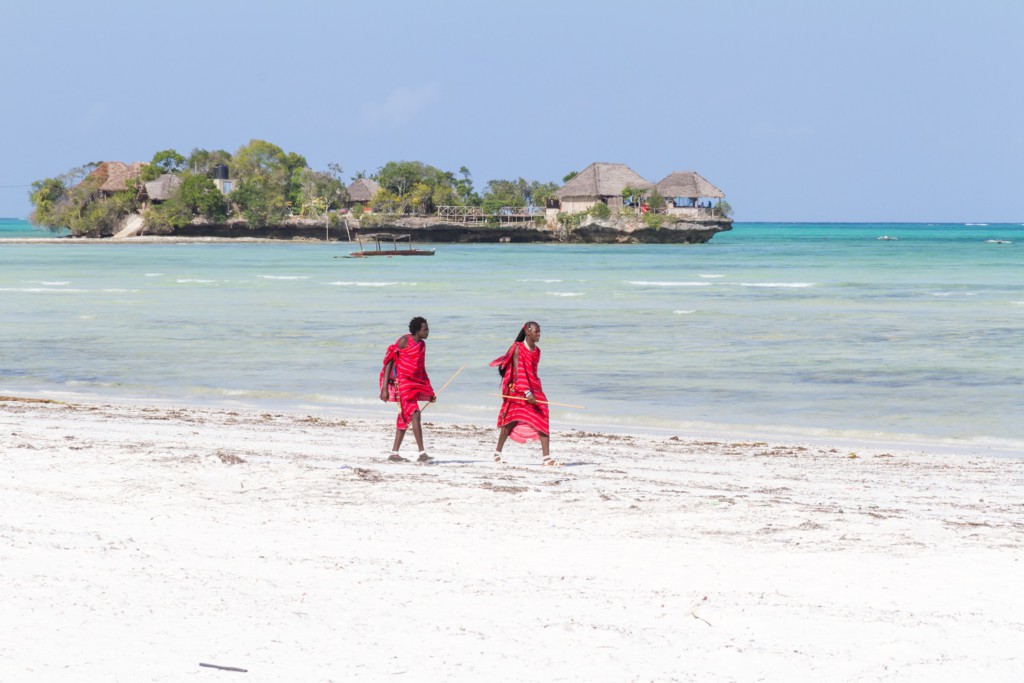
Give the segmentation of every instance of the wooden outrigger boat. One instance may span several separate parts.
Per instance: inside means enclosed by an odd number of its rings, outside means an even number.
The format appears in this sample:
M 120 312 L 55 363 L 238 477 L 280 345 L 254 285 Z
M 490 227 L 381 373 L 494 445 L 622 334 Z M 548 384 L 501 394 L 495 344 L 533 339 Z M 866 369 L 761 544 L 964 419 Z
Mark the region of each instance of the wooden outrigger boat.
M 360 250 L 349 254 L 344 258 L 362 258 L 376 256 L 431 256 L 435 254 L 435 249 L 414 249 L 411 244 L 411 235 L 405 234 L 375 233 L 375 234 L 356 235 Z M 372 242 L 374 249 L 364 249 L 364 240 L 368 244 Z M 399 243 L 402 239 L 408 243 L 404 248 L 400 248 Z M 391 242 L 391 248 L 387 248 L 386 242 Z M 383 241 L 385 245 L 381 246 Z

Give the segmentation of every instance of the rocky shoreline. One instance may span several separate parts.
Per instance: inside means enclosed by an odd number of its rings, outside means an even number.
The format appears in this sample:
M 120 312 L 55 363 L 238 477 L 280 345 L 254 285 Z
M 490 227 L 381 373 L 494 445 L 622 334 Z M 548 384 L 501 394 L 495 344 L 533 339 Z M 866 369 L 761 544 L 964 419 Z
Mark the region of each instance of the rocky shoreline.
M 353 220 L 329 227 L 324 221 L 299 221 L 261 227 L 251 227 L 244 222 L 217 224 L 194 224 L 175 229 L 170 238 L 218 238 L 231 239 L 248 238 L 280 240 L 347 241 L 361 235 L 383 232 L 411 233 L 414 243 L 579 243 L 584 244 L 707 243 L 716 233 L 732 230 L 732 221 L 728 219 L 709 221 L 683 221 L 669 222 L 658 228 L 645 227 L 640 221 L 620 218 L 593 219 L 569 230 L 547 228 L 531 223 L 498 226 L 470 225 L 440 222 L 435 218 L 406 217 L 375 222 L 372 226 Z

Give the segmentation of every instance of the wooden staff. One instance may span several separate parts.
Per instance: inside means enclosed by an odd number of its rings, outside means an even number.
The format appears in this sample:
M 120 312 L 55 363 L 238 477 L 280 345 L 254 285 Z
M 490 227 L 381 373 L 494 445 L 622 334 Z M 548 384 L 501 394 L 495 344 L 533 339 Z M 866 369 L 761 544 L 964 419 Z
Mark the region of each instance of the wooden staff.
M 585 407 L 580 405 L 568 404 L 538 400 L 536 402 L 550 405 L 581 409 L 585 409 Z M 523 397 L 514 396 L 498 394 L 490 394 L 493 396 L 516 400 L 526 401 L 527 399 Z
M 435 394 L 435 398 L 445 389 L 466 366 L 464 363 L 452 376 Z M 429 402 L 420 409 L 421 414 L 430 404 Z

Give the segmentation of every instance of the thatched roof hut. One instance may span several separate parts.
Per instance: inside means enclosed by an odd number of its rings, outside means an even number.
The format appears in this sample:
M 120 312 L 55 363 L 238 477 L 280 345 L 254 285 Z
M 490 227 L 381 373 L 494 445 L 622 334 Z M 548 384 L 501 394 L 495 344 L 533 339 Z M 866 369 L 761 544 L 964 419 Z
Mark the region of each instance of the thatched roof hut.
M 129 165 L 122 162 L 111 161 L 101 163 L 91 172 L 89 177 L 98 179 L 100 183 L 98 188 L 100 192 L 109 193 L 119 192 L 128 189 L 128 182 L 138 177 L 144 164 L 140 162 L 135 162 Z
M 177 188 L 181 186 L 182 181 L 179 176 L 171 174 L 163 174 L 156 179 L 145 184 L 146 193 L 151 201 L 158 202 L 167 201 Z
M 623 189 L 630 187 L 641 189 L 649 189 L 655 186 L 646 180 L 626 165 L 596 162 L 591 164 L 554 193 L 559 199 L 576 198 L 591 198 L 595 199 L 620 196 Z
M 656 185 L 659 194 L 667 198 L 724 198 L 725 194 L 718 188 L 694 171 L 681 172 L 677 171 L 670 174 Z
M 350 202 L 370 202 L 381 188 L 379 184 L 373 180 L 368 178 L 362 178 L 352 182 L 347 189 Z

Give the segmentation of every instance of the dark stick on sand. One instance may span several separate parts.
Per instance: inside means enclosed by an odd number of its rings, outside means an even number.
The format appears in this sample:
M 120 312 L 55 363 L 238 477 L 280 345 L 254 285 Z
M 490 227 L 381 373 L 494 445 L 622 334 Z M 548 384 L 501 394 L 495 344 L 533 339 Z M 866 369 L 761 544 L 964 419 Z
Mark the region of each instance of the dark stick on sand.
M 206 663 L 201 662 L 198 666 L 204 667 L 213 668 L 226 671 L 243 672 L 247 672 L 247 669 L 240 668 Z

